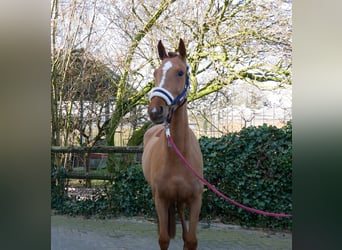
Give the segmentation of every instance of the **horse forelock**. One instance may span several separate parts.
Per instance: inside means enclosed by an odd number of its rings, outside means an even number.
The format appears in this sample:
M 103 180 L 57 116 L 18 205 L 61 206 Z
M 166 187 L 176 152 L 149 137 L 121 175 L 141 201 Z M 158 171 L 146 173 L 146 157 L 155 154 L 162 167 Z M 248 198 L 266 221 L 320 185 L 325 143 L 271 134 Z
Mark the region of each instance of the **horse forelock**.
M 177 56 L 180 55 L 176 52 L 168 52 L 168 57 L 172 58 Z

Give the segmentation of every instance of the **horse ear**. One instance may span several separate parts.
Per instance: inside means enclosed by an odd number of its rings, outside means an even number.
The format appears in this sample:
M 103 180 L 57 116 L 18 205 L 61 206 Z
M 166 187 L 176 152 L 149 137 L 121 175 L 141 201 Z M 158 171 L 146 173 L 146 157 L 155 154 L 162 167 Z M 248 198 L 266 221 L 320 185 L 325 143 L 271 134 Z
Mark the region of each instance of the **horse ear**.
M 178 49 L 179 54 L 184 58 L 186 58 L 186 50 L 184 42 L 182 39 L 180 39 Z
M 166 51 L 164 46 L 161 41 L 162 40 L 159 40 L 158 45 L 158 51 L 159 57 L 162 61 L 165 57 L 167 57 Z

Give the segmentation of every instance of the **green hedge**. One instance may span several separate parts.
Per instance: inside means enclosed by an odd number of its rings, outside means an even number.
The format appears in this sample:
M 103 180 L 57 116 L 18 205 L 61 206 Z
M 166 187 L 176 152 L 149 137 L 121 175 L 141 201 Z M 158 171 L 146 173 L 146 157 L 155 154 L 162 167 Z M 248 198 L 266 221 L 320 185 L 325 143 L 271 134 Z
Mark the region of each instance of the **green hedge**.
M 257 127 L 252 126 L 235 133 L 230 133 L 220 138 L 201 138 L 200 143 L 203 155 L 204 163 L 204 177 L 219 190 L 234 200 L 247 206 L 266 211 L 280 213 L 292 213 L 292 126 L 290 122 L 286 126 L 280 128 L 265 125 Z M 292 219 L 286 218 L 276 218 L 259 215 L 245 211 L 226 202 L 211 191 L 205 191 L 203 197 L 202 214 L 213 217 L 219 217 L 228 222 L 235 222 L 242 225 L 275 228 L 291 228 Z
M 85 199 L 81 199 L 78 197 L 68 197 L 66 189 L 66 185 L 64 177 L 65 173 L 61 169 L 58 174 L 57 171 L 54 167 L 53 176 L 55 180 L 57 175 L 57 181 L 52 182 L 51 192 L 52 192 L 51 206 L 57 213 L 66 214 L 73 216 L 80 215 L 87 217 L 96 216 L 103 218 L 122 215 L 129 216 L 135 216 L 139 215 L 149 217 L 155 217 L 156 215 L 150 186 L 146 182 L 143 175 L 141 165 L 135 165 L 115 172 L 115 177 L 112 183 L 108 181 L 104 184 L 103 188 L 98 188 L 93 191 L 91 198 Z
M 292 213 L 292 168 L 291 163 L 292 159 L 292 127 L 289 123 L 281 129 L 271 126 L 247 127 L 236 133 L 230 133 L 220 138 L 211 138 L 203 137 L 199 140 L 203 155 L 204 163 L 204 177 L 219 190 L 231 198 L 247 206 L 271 212 Z M 55 203 L 52 203 L 52 207 L 62 213 L 74 215 L 98 215 L 102 217 L 109 215 L 124 215 L 128 216 L 143 215 L 149 217 L 155 217 L 156 215 L 150 188 L 143 177 L 141 166 L 137 165 L 116 171 L 116 176 L 113 184 L 105 186 L 105 190 L 96 190 L 92 199 L 86 200 L 66 199 L 64 194 L 62 199 L 58 199 L 58 195 L 53 195 Z M 201 218 L 209 220 L 218 218 L 227 223 L 234 223 L 246 226 L 262 227 L 282 229 L 292 229 L 292 219 L 267 217 L 248 212 L 234 206 L 224 200 L 205 187 L 201 213 Z

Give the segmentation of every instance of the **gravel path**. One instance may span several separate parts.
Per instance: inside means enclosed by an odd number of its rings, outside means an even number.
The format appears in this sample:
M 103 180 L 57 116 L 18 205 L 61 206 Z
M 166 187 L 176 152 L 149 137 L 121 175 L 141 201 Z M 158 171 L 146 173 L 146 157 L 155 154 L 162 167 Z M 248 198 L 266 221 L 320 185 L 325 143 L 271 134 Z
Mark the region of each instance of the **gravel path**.
M 156 223 L 148 221 L 142 218 L 120 218 L 103 220 L 97 219 L 85 219 L 81 217 L 72 217 L 56 215 L 51 215 L 51 250 L 58 250 L 62 249 L 73 250 L 78 250 L 76 249 L 89 250 L 107 249 L 116 250 L 150 250 L 159 249 L 157 241 L 157 227 Z M 197 235 L 199 242 L 198 250 L 222 250 L 267 249 L 273 250 L 292 249 L 292 235 L 289 233 L 273 233 L 256 230 L 249 230 L 236 226 L 214 223 L 208 227 L 208 224 L 200 223 L 198 227 L 198 231 Z M 175 239 L 171 240 L 169 250 L 181 250 L 183 245 L 181 234 L 181 226 L 177 223 L 177 234 Z

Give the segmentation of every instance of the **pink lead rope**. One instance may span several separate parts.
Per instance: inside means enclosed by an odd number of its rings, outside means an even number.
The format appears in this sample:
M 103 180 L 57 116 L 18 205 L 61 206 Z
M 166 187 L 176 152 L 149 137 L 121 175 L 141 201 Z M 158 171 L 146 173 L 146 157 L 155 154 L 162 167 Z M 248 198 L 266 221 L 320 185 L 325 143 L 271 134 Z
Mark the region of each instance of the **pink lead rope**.
M 197 178 L 204 184 L 209 187 L 212 191 L 234 205 L 251 212 L 267 216 L 278 217 L 292 217 L 292 215 L 290 214 L 285 214 L 268 212 L 248 207 L 233 200 L 222 193 L 218 190 L 205 179 L 201 176 L 196 171 L 182 154 L 176 146 L 171 136 L 170 135 L 169 128 L 167 127 L 165 129 L 166 131 L 166 135 L 168 140 L 168 144 L 172 146 L 172 147 L 180 158 Z

